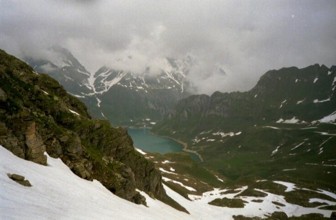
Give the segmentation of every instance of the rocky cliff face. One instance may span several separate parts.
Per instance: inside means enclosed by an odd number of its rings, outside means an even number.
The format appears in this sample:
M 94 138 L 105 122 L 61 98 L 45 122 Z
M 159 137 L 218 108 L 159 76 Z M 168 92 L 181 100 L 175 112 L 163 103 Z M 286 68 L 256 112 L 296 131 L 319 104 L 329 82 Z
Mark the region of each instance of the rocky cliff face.
M 191 96 L 178 102 L 174 113 L 169 115 L 165 120 L 155 127 L 156 130 L 166 133 L 172 130 L 182 133 L 195 131 L 200 132 L 209 129 L 218 128 L 250 126 L 260 122 L 267 123 L 274 123 L 280 119 L 287 120 L 294 118 L 301 122 L 312 122 L 320 119 L 334 112 L 336 104 L 336 67 L 327 68 L 326 66 L 317 64 L 300 69 L 293 67 L 269 71 L 262 76 L 256 86 L 251 90 L 247 92 L 237 92 L 227 93 L 215 92 L 211 96 L 201 95 L 197 95 Z
M 34 72 L 30 66 L 0 50 L 0 144 L 22 158 L 46 165 L 45 150 L 50 156 L 61 158 L 76 175 L 89 180 L 97 179 L 113 193 L 132 202 L 145 204 L 145 200 L 135 189 L 142 190 L 156 198 L 173 203 L 166 195 L 161 183 L 161 175 L 154 167 L 153 163 L 148 161 L 134 149 L 132 141 L 124 128 L 114 128 L 106 121 L 91 119 L 84 104 L 66 92 L 58 83 L 47 75 Z

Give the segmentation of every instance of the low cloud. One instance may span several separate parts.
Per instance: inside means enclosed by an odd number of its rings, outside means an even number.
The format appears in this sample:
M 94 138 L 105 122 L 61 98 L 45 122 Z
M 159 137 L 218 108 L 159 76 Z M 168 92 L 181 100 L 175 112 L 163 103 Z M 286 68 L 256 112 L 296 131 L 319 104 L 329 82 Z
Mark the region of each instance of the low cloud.
M 20 1 L 0 1 L 0 47 L 17 56 L 49 57 L 47 49 L 54 45 L 59 45 L 70 50 L 89 71 L 94 72 L 103 65 L 136 72 L 142 72 L 149 66 L 153 74 L 166 64 L 166 58 L 184 59 L 189 56 L 193 56 L 194 64 L 190 70 L 188 77 L 199 93 L 211 93 L 217 90 L 222 91 L 248 90 L 255 84 L 260 76 L 269 69 L 276 69 L 286 66 L 297 66 L 302 67 L 316 63 L 334 65 L 336 56 L 336 1 L 316 1 L 312 0 L 304 1 L 222 1 L 218 0 L 208 1 L 181 0 L 161 1 L 154 0 L 138 1 L 105 1 L 101 0 L 89 1 L 50 1 L 36 0 L 24 4 Z

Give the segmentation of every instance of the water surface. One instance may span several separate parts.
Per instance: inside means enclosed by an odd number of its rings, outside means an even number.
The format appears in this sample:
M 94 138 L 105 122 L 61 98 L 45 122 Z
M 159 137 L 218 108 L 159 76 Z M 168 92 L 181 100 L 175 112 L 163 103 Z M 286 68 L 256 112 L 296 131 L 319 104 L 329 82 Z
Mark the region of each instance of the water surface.
M 150 130 L 146 128 L 128 128 L 128 134 L 132 137 L 134 144 L 134 146 L 145 151 L 150 152 L 160 153 L 163 154 L 173 152 L 179 152 L 183 151 L 183 145 L 171 139 L 164 137 L 158 136 L 150 132 Z

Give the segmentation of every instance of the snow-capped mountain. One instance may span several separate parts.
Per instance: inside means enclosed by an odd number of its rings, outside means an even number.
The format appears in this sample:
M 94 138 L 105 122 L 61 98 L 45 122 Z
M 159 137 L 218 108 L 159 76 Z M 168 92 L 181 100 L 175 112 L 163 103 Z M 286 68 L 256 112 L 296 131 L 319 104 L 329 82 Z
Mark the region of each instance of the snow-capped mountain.
M 135 73 L 104 67 L 100 68 L 94 75 L 94 79 L 91 79 L 91 84 L 94 89 L 94 93 L 88 94 L 88 98 L 93 96 L 97 101 L 97 106 L 104 115 L 114 123 L 119 124 L 144 125 L 150 123 L 154 123 L 162 118 L 164 114 L 170 111 L 177 102 L 188 95 L 184 87 L 189 84 L 185 81 L 185 74 L 184 76 L 185 67 L 178 66 L 176 65 L 167 70 L 163 70 L 159 73 L 155 75 L 151 75 L 147 72 L 141 73 Z
M 111 122 L 117 125 L 134 125 L 141 126 L 152 125 L 173 109 L 177 101 L 189 95 L 186 88 L 190 87 L 190 83 L 185 79 L 193 63 L 192 59 L 189 55 L 184 59 L 178 60 L 167 57 L 161 69 L 154 73 L 150 71 L 151 67 L 149 67 L 143 72 L 138 73 L 115 69 L 110 67 L 104 66 L 99 69 L 94 73 L 89 73 L 85 68 L 68 50 L 58 47 L 53 47 L 51 50 L 53 55 L 49 60 L 43 59 L 36 59 L 26 58 L 25 60 L 38 72 L 43 72 L 47 73 L 60 82 L 68 92 L 81 99 L 86 103 L 89 109 L 90 113 L 96 117 L 108 118 Z
M 49 49 L 49 56 L 44 59 L 38 59 L 29 57 L 25 58 L 26 62 L 32 66 L 35 71 L 48 74 L 54 78 L 62 84 L 68 92 L 74 95 L 78 96 L 82 96 L 89 93 L 93 91 L 89 83 L 89 79 L 91 75 L 81 63 L 73 56 L 71 52 L 61 47 L 55 46 Z
M 147 93 L 151 90 L 156 89 L 168 89 L 175 90 L 180 93 L 184 92 L 184 83 L 185 74 L 175 71 L 163 71 L 159 74 L 154 76 L 147 75 L 146 72 L 139 74 L 134 73 L 130 72 L 126 72 L 122 70 L 115 70 L 111 68 L 104 66 L 97 71 L 94 76 L 94 86 L 96 94 L 102 94 L 109 91 L 113 86 L 120 86 L 134 91 Z

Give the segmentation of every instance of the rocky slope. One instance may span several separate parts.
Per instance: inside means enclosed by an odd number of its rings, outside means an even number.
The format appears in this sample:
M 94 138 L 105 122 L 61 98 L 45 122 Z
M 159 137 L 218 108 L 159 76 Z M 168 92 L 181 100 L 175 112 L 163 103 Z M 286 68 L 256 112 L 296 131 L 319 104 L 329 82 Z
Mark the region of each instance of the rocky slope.
M 156 73 L 152 73 L 149 66 L 146 71 L 138 73 L 115 69 L 104 66 L 99 69 L 94 73 L 89 73 L 69 51 L 63 48 L 56 47 L 51 49 L 54 55 L 50 60 L 44 59 L 41 60 L 28 58 L 24 59 L 37 71 L 46 73 L 53 77 L 64 86 L 67 91 L 79 98 L 87 105 L 90 112 L 94 117 L 101 118 L 106 118 L 116 125 L 151 126 L 157 121 L 162 119 L 165 114 L 170 113 L 178 100 L 189 95 L 185 88 L 189 85 L 185 78 L 192 63 L 190 56 L 183 60 L 166 59 L 165 66 Z
M 141 190 L 156 198 L 174 205 L 182 209 L 166 195 L 161 183 L 161 175 L 155 168 L 153 163 L 148 161 L 134 149 L 132 141 L 124 129 L 111 127 L 108 121 L 92 120 L 87 111 L 86 106 L 76 98 L 68 94 L 58 82 L 46 75 L 35 73 L 30 66 L 1 50 L 0 55 L 0 144 L 18 156 L 22 158 L 46 165 L 45 150 L 51 157 L 59 157 L 77 175 L 88 180 L 97 179 L 110 191 L 121 197 L 134 202 L 145 204 L 145 200 L 135 189 Z

